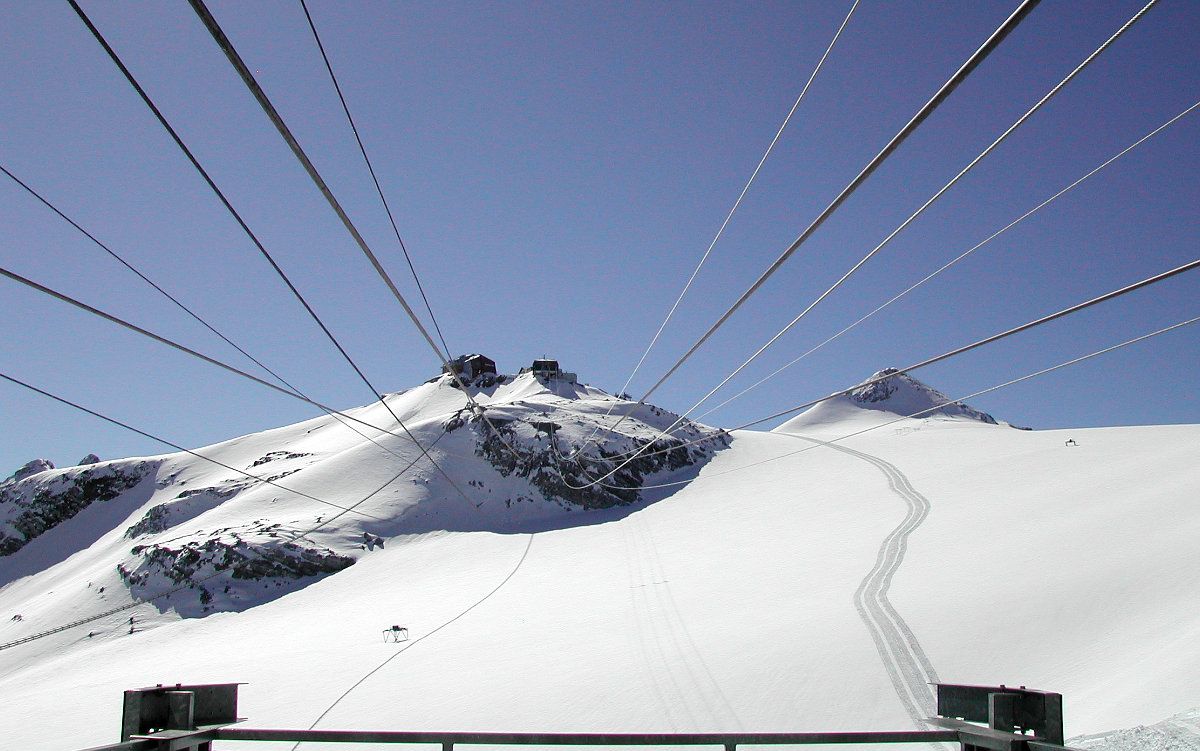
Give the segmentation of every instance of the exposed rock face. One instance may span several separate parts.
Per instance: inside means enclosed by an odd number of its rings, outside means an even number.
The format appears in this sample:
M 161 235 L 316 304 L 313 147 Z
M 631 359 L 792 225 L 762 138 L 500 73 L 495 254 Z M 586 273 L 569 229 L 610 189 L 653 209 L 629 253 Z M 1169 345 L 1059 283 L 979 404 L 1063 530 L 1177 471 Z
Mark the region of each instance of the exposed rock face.
M 354 559 L 307 541 L 297 542 L 282 537 L 277 526 L 252 524 L 238 529 L 224 529 L 202 538 L 135 546 L 130 551 L 136 562 L 118 564 L 117 571 L 135 597 L 157 597 L 172 589 L 178 590 L 159 606 L 171 606 L 183 615 L 201 615 L 215 611 L 236 610 L 291 591 L 299 580 L 334 573 L 353 565 Z
M 716 451 L 728 446 L 728 436 L 723 432 L 686 422 L 671 436 L 654 439 L 600 428 L 593 440 L 560 440 L 562 426 L 544 417 L 526 420 L 484 420 L 477 416 L 467 421 L 477 436 L 475 453 L 485 459 L 505 477 L 514 475 L 525 479 L 548 500 L 567 507 L 598 509 L 635 503 L 641 499 L 641 488 L 647 477 L 660 472 L 678 470 L 706 462 Z M 643 448 L 647 450 L 623 466 L 628 456 Z M 612 475 L 599 482 L 592 482 L 615 470 Z
M 174 498 L 167 502 L 155 505 L 148 510 L 139 521 L 127 528 L 124 536 L 131 538 L 160 533 L 174 526 L 189 520 L 231 498 L 239 492 L 249 486 L 249 483 L 234 481 L 218 487 L 205 487 L 182 491 Z
M 373 448 L 364 451 L 360 441 L 315 432 L 326 423 L 277 429 L 205 448 L 217 466 L 180 454 L 153 459 L 97 462 L 91 454 L 79 466 L 54 470 L 49 462 L 31 462 L 14 478 L 0 484 L 0 555 L 9 555 L 46 532 L 51 532 L 18 562 L 39 557 L 61 539 L 65 561 L 73 544 L 88 545 L 103 537 L 103 565 L 88 593 L 94 611 L 103 612 L 114 589 L 126 588 L 134 598 L 187 618 L 250 608 L 295 591 L 390 547 L 393 537 L 435 530 L 509 530 L 529 524 L 557 524 L 563 513 L 626 506 L 644 500 L 642 487 L 690 477 L 731 440 L 725 432 L 691 422 L 655 406 L 621 399 L 571 380 L 481 373 L 464 388 L 485 405 L 468 404 L 447 421 L 445 412 L 469 401 L 456 391 L 465 387 L 444 375 L 411 400 L 417 417 L 430 401 L 423 431 L 431 449 L 444 436 L 442 465 L 465 492 L 453 495 L 414 470 L 400 484 L 401 471 L 385 483 L 374 475 L 390 474 Z M 93 511 L 57 533 L 52 530 L 97 503 L 108 503 L 107 512 Z M 378 508 L 355 516 L 354 509 L 371 498 Z M 111 530 L 126 540 L 113 549 Z M 475 506 L 466 514 L 460 494 Z
M 33 475 L 56 468 L 54 463 L 47 459 L 35 459 L 30 461 L 23 466 L 6 479 L 3 484 L 18 482 Z
M 965 417 L 989 424 L 998 424 L 994 417 L 960 402 L 953 402 L 941 392 L 894 368 L 885 368 L 872 376 L 869 380 L 889 376 L 879 381 L 855 388 L 848 393 L 850 399 L 859 405 L 896 412 L 898 414 L 913 414 L 921 411 L 921 416 L 942 415 L 956 417 Z
M 74 470 L 67 470 L 47 478 L 38 476 L 43 470 L 27 474 L 24 478 L 7 481 L 0 486 L 0 556 L 9 556 L 43 533 L 72 518 L 92 504 L 108 502 L 138 484 L 149 472 L 153 465 L 147 461 Z
M 99 457 L 95 453 L 90 453 L 76 463 L 80 466 L 85 466 L 95 464 L 100 461 Z

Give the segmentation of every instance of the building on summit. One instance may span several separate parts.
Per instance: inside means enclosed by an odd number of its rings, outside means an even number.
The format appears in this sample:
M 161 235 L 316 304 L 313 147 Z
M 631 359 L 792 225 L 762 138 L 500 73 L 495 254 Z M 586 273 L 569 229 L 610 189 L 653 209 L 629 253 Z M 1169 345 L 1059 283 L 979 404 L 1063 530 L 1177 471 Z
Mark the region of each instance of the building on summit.
M 521 369 L 519 374 L 531 373 L 540 380 L 551 381 L 563 381 L 574 384 L 578 382 L 576 373 L 562 371 L 557 360 L 544 359 L 535 359 L 530 367 Z
M 456 374 L 466 381 L 471 381 L 482 375 L 489 374 L 495 376 L 497 372 L 495 362 L 486 356 L 477 353 L 462 355 L 452 360 L 443 366 L 443 372 L 450 374 Z

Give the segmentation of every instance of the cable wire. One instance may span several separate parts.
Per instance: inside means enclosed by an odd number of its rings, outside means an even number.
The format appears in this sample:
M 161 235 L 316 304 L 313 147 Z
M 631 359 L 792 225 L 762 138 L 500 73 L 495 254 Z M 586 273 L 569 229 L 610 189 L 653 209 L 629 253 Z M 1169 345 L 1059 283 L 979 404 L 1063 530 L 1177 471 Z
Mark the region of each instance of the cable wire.
M 335 699 L 310 725 L 310 730 L 316 727 L 343 699 L 404 652 L 463 618 L 499 592 L 517 573 L 523 565 L 530 551 L 535 534 L 530 532 L 524 551 L 513 568 L 492 590 L 457 614 L 404 646 L 388 657 L 355 682 Z M 289 751 L 296 751 L 303 741 L 296 741 Z
M 656 344 L 732 219 L 782 135 L 850 20 L 861 0 L 855 0 L 803 87 L 773 138 L 707 247 L 701 258 L 625 382 L 618 393 L 625 393 L 633 379 Z M 591 444 L 600 428 L 599 424 L 583 444 Z M 615 407 L 615 403 L 606 410 L 605 416 L 610 415 Z M 631 410 L 643 401 L 639 401 L 630 406 Z M 628 416 L 623 414 L 622 420 Z
M 507 442 L 476 400 L 450 361 L 450 353 L 441 351 L 341 205 L 266 94 L 202 0 L 189 0 L 190 5 L 258 103 L 304 168 L 310 178 L 337 215 L 358 246 L 427 342 L 445 371 L 449 373 L 464 394 L 473 412 L 481 417 L 500 442 L 514 457 L 521 458 L 519 453 Z M 448 475 L 441 473 L 453 484 Z
M 909 373 L 1014 335 L 1076 313 L 1096 305 L 1122 296 L 1200 267 L 1200 258 L 1185 264 L 1033 320 L 897 370 L 900 373 Z M 800 411 L 861 388 L 886 380 L 893 374 L 876 376 L 842 390 L 742 424 L 726 430 L 726 432 L 744 429 Z M 649 443 L 616 468 L 598 479 L 602 480 L 612 475 L 637 455 L 651 456 L 702 442 L 712 438 L 706 437 L 654 452 L 642 453 Z M 582 490 L 599 483 L 594 482 L 580 487 L 568 485 L 571 489 Z M 618 456 L 611 459 L 623 458 Z
M 261 107 L 302 165 L 309 176 L 380 277 L 406 312 L 413 323 L 444 365 L 450 360 L 449 352 L 442 353 L 423 324 L 409 305 L 381 263 L 362 236 L 264 92 L 251 72 L 202 0 L 189 0 L 190 5 Z
M 890 233 L 837 281 L 807 306 L 797 316 L 681 415 L 679 419 L 660 434 L 665 435 L 752 363 L 815 307 L 825 299 L 919 216 L 1058 93 L 1076 76 L 1143 17 L 1159 0 L 1151 0 L 1136 13 L 1047 93 L 903 222 Z
M 4 268 L 0 267 L 0 275 L 64 302 L 160 343 L 289 397 L 303 402 L 322 410 L 389 436 L 414 442 L 419 450 L 423 448 L 415 439 L 409 431 L 402 435 L 370 423 L 298 393 L 279 386 L 233 366 L 192 349 L 76 299 L 38 283 Z M 428 455 L 423 451 L 422 456 Z
M 822 443 L 835 443 L 907 420 L 917 418 L 951 404 L 960 403 L 1042 375 L 1062 369 L 1195 323 L 1200 322 L 1200 317 L 1194 317 L 1189 319 L 1090 353 L 948 401 L 907 415 L 903 415 L 884 423 L 867 427 Z M 821 447 L 819 444 L 782 455 L 687 480 L 643 486 L 643 489 L 657 489 L 689 485 L 693 483 L 752 468 Z M 856 389 L 882 379 L 875 379 L 855 387 Z M 888 378 L 906 371 L 901 371 L 887 376 Z M 601 483 L 601 487 L 617 487 L 608 485 Z
M 620 392 L 625 392 L 676 311 L 732 219 L 782 135 L 848 23 L 861 0 L 854 0 L 853 4 L 807 80 L 800 93 L 724 219 L 691 275 L 668 312 L 649 344 L 622 387 Z
M 333 503 L 285 486 L 266 478 L 250 473 L 201 454 L 185 447 L 88 408 L 62 397 L 41 389 L 7 374 L 0 372 L 0 378 L 108 422 L 170 447 L 244 476 L 319 503 L 339 509 L 348 513 L 351 509 L 339 504 Z M 378 521 L 387 521 L 385 518 L 363 512 L 354 511 L 359 514 Z
M 1137 147 L 1200 107 L 1200 100 L 1139 139 L 992 234 L 942 266 L 852 323 L 750 386 L 701 414 L 699 420 L 727 405 L 777 376 L 781 373 L 840 337 L 883 310 L 962 261 L 989 243 L 1075 188 Z
M 795 240 L 738 299 L 643 396 L 644 401 L 669 378 L 772 276 L 837 208 L 844 202 L 957 87 L 1030 13 L 1041 0 L 1024 0 L 1021 4 L 946 82 L 934 95 Z
M 807 306 L 793 319 L 702 398 L 695 406 L 703 403 L 754 361 L 784 335 L 812 310 L 836 290 L 934 203 L 1066 86 L 1076 76 L 1143 17 L 1159 0 L 1150 1 L 1076 67 L 942 187 L 829 287 Z
M 300 0 L 300 4 L 339 99 L 382 204 L 386 212 L 395 235 L 440 341 L 448 360 L 451 352 L 445 339 L 403 239 L 398 229 L 397 223 L 366 150 L 339 83 L 308 8 L 305 0 Z
M 127 80 L 220 200 L 260 252 L 305 308 L 313 319 L 374 395 L 392 415 L 396 422 L 421 450 L 423 454 L 464 500 L 470 502 L 467 496 L 424 448 L 387 404 L 381 393 L 371 382 L 328 328 L 228 200 L 132 74 L 111 46 L 75 0 L 67 0 L 97 41 L 117 66 Z
M 267 373 L 288 389 L 302 396 L 307 396 L 295 386 L 218 330 L 202 317 L 163 288 L 100 240 L 6 168 L 0 163 L 0 172 L 2 172 L 52 211 L 171 302 L 218 337 Z M 322 407 L 323 411 L 340 423 L 366 440 L 398 458 L 403 457 L 366 434 L 348 422 L 343 421 L 336 413 Z

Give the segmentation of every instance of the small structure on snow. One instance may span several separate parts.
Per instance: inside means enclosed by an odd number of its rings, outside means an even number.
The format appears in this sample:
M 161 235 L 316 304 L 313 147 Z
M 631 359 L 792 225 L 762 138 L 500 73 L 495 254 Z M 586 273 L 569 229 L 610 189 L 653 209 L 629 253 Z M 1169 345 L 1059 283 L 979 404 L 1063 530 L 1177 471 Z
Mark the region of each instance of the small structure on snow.
M 384 642 L 390 641 L 398 643 L 409 639 L 408 628 L 397 625 L 394 625 L 389 628 L 383 630 Z
M 480 353 L 461 355 L 443 366 L 443 372 L 450 374 L 457 374 L 465 381 L 471 381 L 480 376 L 486 374 L 497 375 L 496 362 Z
M 553 380 L 571 383 L 577 383 L 577 375 L 574 373 L 562 371 L 557 360 L 542 358 L 544 359 L 535 359 L 530 367 L 521 369 L 519 374 L 531 373 L 539 379 L 548 381 Z

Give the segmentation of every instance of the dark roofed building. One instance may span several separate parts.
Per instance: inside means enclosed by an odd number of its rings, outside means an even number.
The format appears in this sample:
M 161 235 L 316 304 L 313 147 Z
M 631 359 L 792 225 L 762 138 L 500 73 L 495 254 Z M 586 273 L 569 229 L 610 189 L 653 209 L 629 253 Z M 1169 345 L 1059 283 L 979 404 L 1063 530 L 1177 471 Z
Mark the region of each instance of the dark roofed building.
M 519 373 L 532 373 L 535 377 L 545 380 L 554 380 L 565 381 L 571 383 L 577 383 L 577 378 L 576 374 L 562 371 L 557 360 L 542 358 L 544 359 L 535 359 L 530 367 L 521 369 Z
M 550 359 L 535 359 L 530 369 L 536 376 L 546 378 L 556 378 L 561 372 L 558 361 Z
M 485 374 L 495 375 L 497 371 L 495 362 L 482 354 L 466 354 L 458 357 L 446 364 L 442 369 L 447 373 L 456 373 L 465 380 L 469 381 Z

